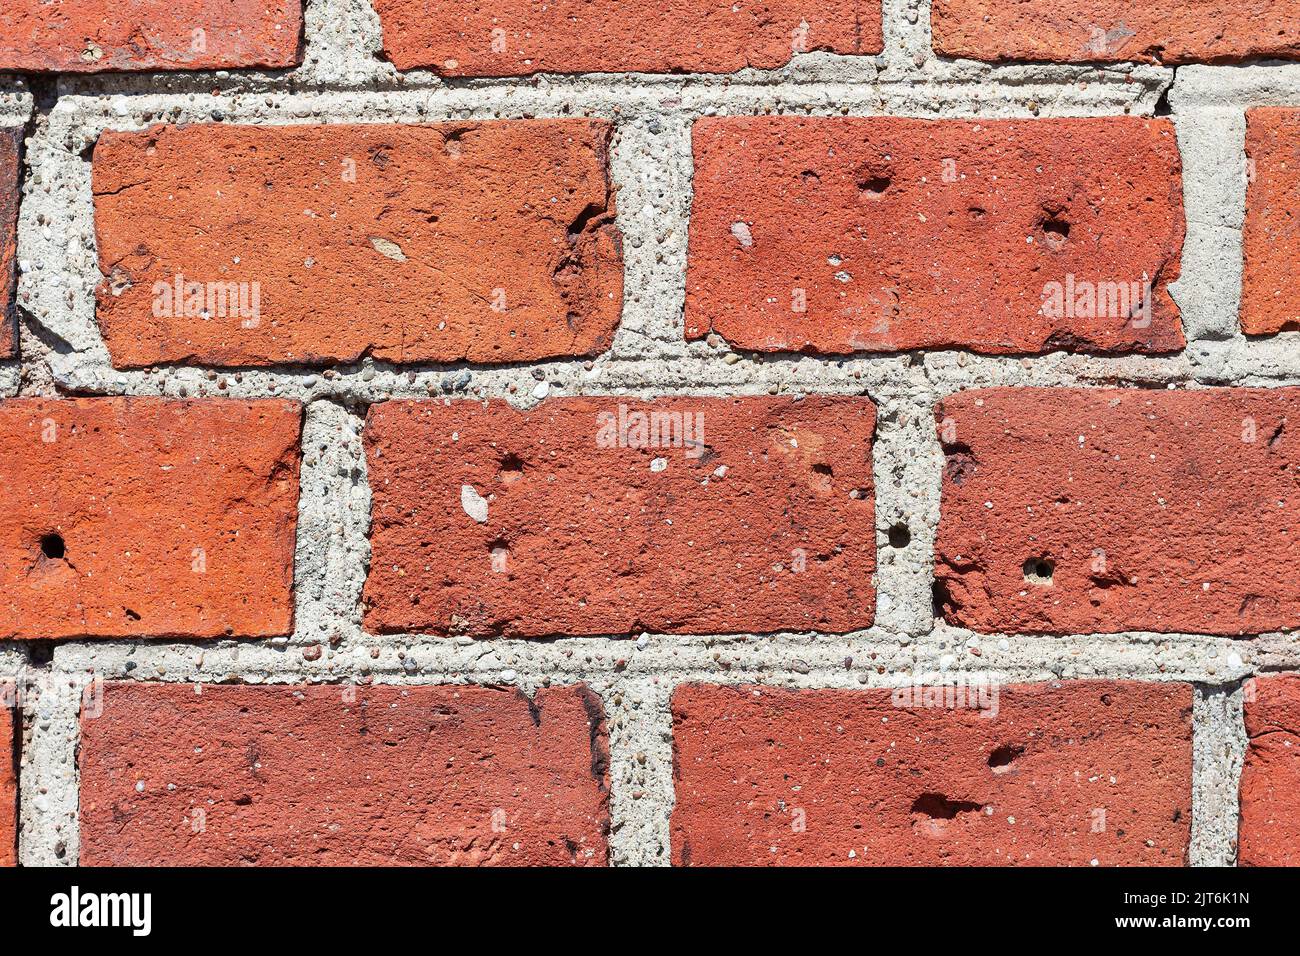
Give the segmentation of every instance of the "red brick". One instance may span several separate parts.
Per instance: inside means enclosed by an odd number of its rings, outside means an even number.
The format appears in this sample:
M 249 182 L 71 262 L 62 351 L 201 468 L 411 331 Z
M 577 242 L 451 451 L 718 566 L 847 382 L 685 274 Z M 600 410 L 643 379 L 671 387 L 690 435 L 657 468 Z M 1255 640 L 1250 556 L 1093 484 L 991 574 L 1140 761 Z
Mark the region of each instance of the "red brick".
M 1247 111 L 1246 149 L 1251 177 L 1247 189 L 1246 213 L 1243 234 L 1244 266 L 1240 324 L 1246 334 L 1261 335 L 1300 330 L 1300 294 L 1294 280 L 1295 263 L 1300 259 L 1300 126 L 1300 109 L 1259 108 Z
M 93 154 L 95 208 L 100 260 L 99 319 L 116 367 L 192 360 L 221 365 L 352 362 L 367 354 L 398 362 L 449 361 L 503 362 L 600 353 L 607 348 L 619 319 L 622 294 L 622 258 L 607 167 L 610 124 L 589 119 L 405 125 L 155 127 L 143 132 L 103 134 Z M 180 275 L 192 283 L 245 283 L 245 312 L 215 302 L 208 320 L 169 309 L 164 290 Z M 253 282 L 260 302 L 252 307 Z
M 1300 866 L 1300 675 L 1289 674 L 1254 679 L 1248 683 L 1244 708 L 1246 729 L 1249 741 L 1241 778 L 1238 859 L 1240 865 L 1261 866 Z
M 741 349 L 832 354 L 963 347 L 986 353 L 1036 353 L 1058 349 L 1110 352 L 1178 350 L 1184 343 L 1177 310 L 1166 288 L 1178 275 L 1184 228 L 1180 161 L 1171 122 L 1131 118 L 976 121 L 887 118 L 761 117 L 704 118 L 694 127 L 695 194 L 690 225 L 686 337 L 695 340 L 715 331 Z M 1069 283 L 1124 283 L 1125 292 L 1150 293 L 1150 313 L 1133 316 L 1117 302 L 1068 309 L 1047 294 Z
M 6 0 L 0 15 L 0 70 L 43 72 L 87 72 L 208 69 L 294 66 L 301 62 L 302 0 L 130 0 L 126 3 L 109 0 Z
M 787 629 L 843 632 L 871 625 L 874 611 L 874 534 L 871 448 L 876 410 L 868 399 L 676 398 L 651 403 L 596 397 L 551 399 L 530 411 L 517 411 L 504 402 L 391 402 L 372 407 L 364 434 L 373 499 L 372 560 L 365 593 L 368 630 L 522 637 L 635 633 L 646 629 L 674 633 L 769 632 Z M 636 415 L 678 416 L 676 429 L 657 429 L 661 447 L 645 447 Z M 617 447 L 620 416 L 626 425 L 627 447 Z M 471 515 L 485 499 L 487 515 Z
M 1000 687 L 995 709 L 928 707 L 894 697 L 892 691 L 792 690 L 757 687 L 683 686 L 673 696 L 676 803 L 672 816 L 672 853 L 676 865 L 1183 865 L 1186 860 L 1191 814 L 1191 691 L 1189 685 L 1122 682 L 1071 682 Z
M 0 402 L 0 483 L 7 501 L 0 513 L 0 638 L 274 636 L 291 631 L 293 566 L 298 488 L 300 405 L 283 401 L 107 399 L 13 399 Z
M 1300 626 L 1300 587 L 1292 570 L 1300 563 L 1300 542 L 1294 533 L 1300 514 L 1300 390 L 1243 388 L 1196 390 L 1000 388 L 961 393 L 944 401 L 936 412 L 946 460 L 935 566 L 945 618 L 980 631 L 1075 633 L 1135 631 L 1250 634 Z
M 1135 61 L 1173 65 L 1198 62 L 1234 62 L 1255 58 L 1300 58 L 1300 13 L 1293 0 L 1175 0 L 1169 3 L 1135 2 L 1131 0 L 1043 0 L 1032 4 L 1013 0 L 934 0 L 931 21 L 934 50 L 941 55 L 998 62 L 1020 60 L 1077 63 Z
M 20 189 L 20 150 L 22 139 L 22 130 L 18 128 L 0 129 L 0 360 L 16 356 L 16 318 L 14 306 L 16 275 L 17 220 Z
M 534 699 L 505 688 L 462 686 L 207 686 L 106 684 L 101 717 L 83 720 L 80 752 L 82 865 L 602 865 L 606 863 L 608 761 L 602 704 L 584 685 L 541 689 Z
M 17 787 L 14 739 L 17 729 L 13 711 L 10 707 L 14 700 L 13 685 L 0 682 L 0 866 L 9 867 L 16 865 L 17 839 Z
M 730 0 L 673 0 L 657 4 L 629 4 L 611 0 L 560 0 L 542 5 L 528 0 L 465 3 L 457 0 L 372 0 L 382 22 L 385 55 L 401 70 L 427 66 L 446 76 L 500 76 L 538 73 L 625 72 L 701 72 L 730 73 L 748 66 L 769 69 L 789 63 L 795 50 L 824 50 L 845 54 L 875 54 L 883 50 L 880 0 L 830 0 L 813 8 L 787 0 L 771 0 L 762 4 L 735 3 Z

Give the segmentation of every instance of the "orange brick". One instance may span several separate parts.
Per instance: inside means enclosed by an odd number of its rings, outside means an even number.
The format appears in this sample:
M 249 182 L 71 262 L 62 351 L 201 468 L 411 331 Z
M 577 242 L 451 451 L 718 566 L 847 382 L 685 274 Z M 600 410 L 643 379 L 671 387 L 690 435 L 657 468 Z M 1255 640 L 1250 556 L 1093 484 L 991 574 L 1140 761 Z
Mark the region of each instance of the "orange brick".
M 731 73 L 748 66 L 769 69 L 787 64 L 796 51 L 828 51 L 845 54 L 875 54 L 883 50 L 880 0 L 828 0 L 813 7 L 783 0 L 759 4 L 729 0 L 671 0 L 654 4 L 631 4 L 610 0 L 557 0 L 542 5 L 528 0 L 472 0 L 373 0 L 382 22 L 385 54 L 401 70 L 425 66 L 447 76 L 501 76 L 537 73 L 630 72 L 666 73 L 683 72 Z
M 739 349 L 837 354 L 935 348 L 965 348 L 992 354 L 1036 353 L 1061 349 L 1095 352 L 1170 352 L 1184 346 L 1178 311 L 1166 288 L 1178 275 L 1184 231 L 1180 159 L 1171 122 L 1147 119 L 955 120 L 768 116 L 705 118 L 694 129 L 695 168 L 685 322 L 688 340 L 716 332 Z
M 1032 4 L 1011 0 L 934 0 L 931 20 L 934 50 L 941 55 L 998 62 L 1021 60 L 1075 63 L 1135 61 L 1167 64 L 1235 62 L 1255 58 L 1300 58 L 1300 12 L 1292 0 L 1174 0 L 1168 4 L 1127 0 L 1038 0 Z
M 0 12 L 0 70 L 43 72 L 88 72 L 209 69 L 295 66 L 301 61 L 302 0 L 130 0 L 124 3 L 110 0 L 6 0 Z
M 1246 151 L 1250 170 L 1243 237 L 1244 259 L 1241 324 L 1245 334 L 1261 335 L 1300 330 L 1300 295 L 1294 279 L 1295 264 L 1300 257 L 1300 146 L 1300 109 L 1259 108 L 1247 111 Z
M 586 119 L 404 125 L 154 127 L 144 132 L 104 133 L 94 152 L 95 215 L 102 274 L 97 314 L 116 367 L 192 361 L 225 366 L 349 362 L 367 355 L 396 362 L 504 362 L 601 353 L 608 347 L 619 319 L 622 296 L 622 255 L 607 167 L 610 124 Z
M 6 506 L 0 513 L 0 638 L 275 636 L 291 632 L 292 586 L 298 492 L 300 406 L 293 402 L 88 398 L 63 400 L 13 399 L 0 402 L 0 485 L 6 489 Z
M 1300 675 L 1286 674 L 1257 678 L 1247 684 L 1244 708 L 1245 725 L 1249 741 L 1241 776 L 1238 863 L 1247 866 L 1300 866 Z

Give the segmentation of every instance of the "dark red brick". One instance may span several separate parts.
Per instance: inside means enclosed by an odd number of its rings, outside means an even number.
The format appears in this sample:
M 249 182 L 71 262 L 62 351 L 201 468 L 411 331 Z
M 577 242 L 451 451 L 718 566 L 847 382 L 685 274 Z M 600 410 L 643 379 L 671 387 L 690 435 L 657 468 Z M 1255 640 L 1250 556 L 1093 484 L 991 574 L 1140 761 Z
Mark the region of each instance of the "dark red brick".
M 869 626 L 873 620 L 875 551 L 871 449 L 876 409 L 867 399 L 678 398 L 647 402 L 592 397 L 552 399 L 527 412 L 500 402 L 390 402 L 371 407 L 365 437 L 373 500 L 372 555 L 366 590 L 366 627 L 373 631 L 525 637 L 635 633 L 645 629 L 678 633 L 769 632 L 787 629 L 843 632 Z M 655 448 L 643 444 L 634 417 L 655 414 L 665 427 Z M 634 447 L 617 447 L 621 422 Z
M 1191 688 L 1184 684 L 1097 681 L 1004 686 L 985 700 L 997 707 L 926 707 L 921 689 L 851 691 L 686 685 L 672 697 L 676 802 L 672 817 L 672 852 L 676 865 L 1184 865 L 1191 821 Z
M 1141 631 L 1246 635 L 1300 626 L 1300 585 L 1292 571 L 1300 562 L 1300 541 L 1295 533 L 1300 511 L 1300 390 L 1231 388 L 1193 390 L 1000 388 L 964 392 L 944 400 L 935 413 L 946 459 L 935 565 L 944 615 L 950 622 L 982 631 L 1073 633 Z
M 466 686 L 242 686 L 109 683 L 104 688 L 102 716 L 83 719 L 80 749 L 80 862 L 84 865 L 305 865 L 603 865 L 607 860 L 607 748 L 601 701 L 583 685 L 544 688 L 532 699 L 508 688 Z

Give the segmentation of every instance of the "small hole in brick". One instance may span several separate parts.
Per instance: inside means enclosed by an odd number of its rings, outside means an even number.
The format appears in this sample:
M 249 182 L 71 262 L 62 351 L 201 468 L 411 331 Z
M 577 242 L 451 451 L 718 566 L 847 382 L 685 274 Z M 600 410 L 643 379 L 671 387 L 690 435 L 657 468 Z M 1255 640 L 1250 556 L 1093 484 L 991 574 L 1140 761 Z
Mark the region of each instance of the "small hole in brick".
M 911 538 L 909 529 L 904 523 L 897 523 L 888 530 L 888 540 L 891 547 L 898 549 L 906 548 L 910 543 Z
M 932 610 L 934 618 L 946 618 L 949 613 L 956 611 L 958 606 L 952 597 L 945 581 L 937 579 L 932 585 Z
M 823 463 L 814 463 L 811 469 L 813 476 L 813 481 L 818 489 L 824 492 L 830 492 L 833 487 L 833 470 L 830 465 Z
M 880 195 L 884 193 L 890 185 L 891 181 L 889 177 L 881 175 L 874 175 L 866 178 L 859 183 L 859 187 L 862 191 L 875 195 Z
M 507 573 L 509 569 L 509 544 L 503 539 L 499 538 L 489 543 L 488 548 L 492 570 L 496 573 Z
M 1070 225 L 1060 218 L 1049 218 L 1042 225 L 1045 243 L 1051 248 L 1058 249 L 1064 245 L 1070 233 Z
M 1038 557 L 1033 557 L 1026 560 L 1023 566 L 1023 572 L 1026 582 L 1039 586 L 1049 586 L 1053 583 L 1054 563 L 1050 558 Z
M 61 535 L 52 532 L 43 536 L 40 540 L 40 548 L 45 559 L 58 560 L 65 558 L 66 549 L 64 540 Z
M 524 462 L 516 455 L 512 453 L 502 458 L 498 477 L 502 482 L 511 483 L 521 478 L 524 470 Z
M 919 813 L 934 819 L 955 819 L 959 813 L 977 812 L 983 808 L 981 804 L 971 801 L 952 800 L 941 794 L 935 793 L 925 793 L 916 798 L 911 808 L 913 813 Z
M 1026 747 L 1014 745 L 1004 745 L 994 749 L 988 758 L 988 765 L 996 772 L 1002 772 L 1019 757 L 1024 753 Z

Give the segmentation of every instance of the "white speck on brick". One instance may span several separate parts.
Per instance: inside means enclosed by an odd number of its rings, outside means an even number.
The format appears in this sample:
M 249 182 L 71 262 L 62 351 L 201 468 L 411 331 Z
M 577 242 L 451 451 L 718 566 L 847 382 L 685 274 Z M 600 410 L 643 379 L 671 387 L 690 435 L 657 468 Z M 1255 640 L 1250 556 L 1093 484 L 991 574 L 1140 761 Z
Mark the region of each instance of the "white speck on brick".
M 488 519 L 489 505 L 488 501 L 478 493 L 474 487 L 464 483 L 461 488 L 461 505 L 466 514 L 478 523 L 486 523 Z

